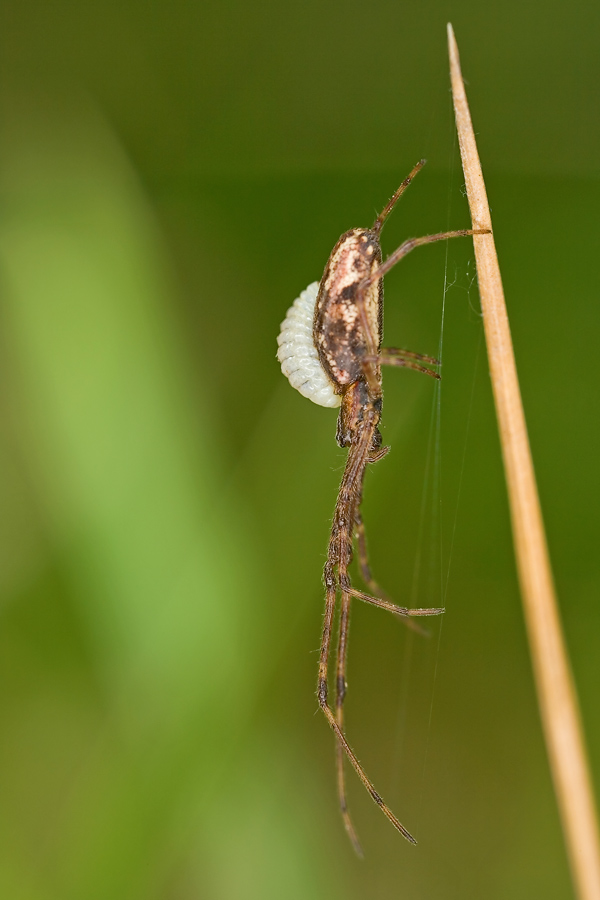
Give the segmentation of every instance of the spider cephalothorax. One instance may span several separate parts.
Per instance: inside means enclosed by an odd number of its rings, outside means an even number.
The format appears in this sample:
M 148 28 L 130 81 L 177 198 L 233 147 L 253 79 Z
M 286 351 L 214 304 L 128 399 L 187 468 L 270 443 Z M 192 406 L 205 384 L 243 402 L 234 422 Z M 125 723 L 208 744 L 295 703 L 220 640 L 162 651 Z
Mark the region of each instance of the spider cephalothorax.
M 403 617 L 437 615 L 443 608 L 410 609 L 392 604 L 372 577 L 366 553 L 366 543 L 360 508 L 366 466 L 381 459 L 389 448 L 383 446 L 378 427 L 382 408 L 381 366 L 385 364 L 411 368 L 438 378 L 439 374 L 421 363 L 438 364 L 432 357 L 394 348 L 382 349 L 383 297 L 383 276 L 416 246 L 448 238 L 486 232 L 469 230 L 455 231 L 407 240 L 382 263 L 380 233 L 387 216 L 422 166 L 422 160 L 402 183 L 370 229 L 352 229 L 341 236 L 330 256 L 320 283 L 313 282 L 291 306 L 280 330 L 278 357 L 283 371 L 295 388 L 321 406 L 340 407 L 336 437 L 339 444 L 349 450 L 334 512 L 324 572 L 326 603 L 320 653 L 317 693 L 319 704 L 336 735 L 338 790 L 345 826 L 357 852 L 362 853 L 347 807 L 343 761 L 345 753 L 371 796 L 394 826 L 412 843 L 417 843 L 376 791 L 346 739 L 343 724 L 343 706 L 346 690 L 346 657 L 350 604 L 352 596 Z M 338 640 L 335 714 L 328 702 L 328 668 L 335 607 L 338 593 L 342 596 Z M 356 540 L 361 575 L 371 595 L 353 588 L 348 573 Z

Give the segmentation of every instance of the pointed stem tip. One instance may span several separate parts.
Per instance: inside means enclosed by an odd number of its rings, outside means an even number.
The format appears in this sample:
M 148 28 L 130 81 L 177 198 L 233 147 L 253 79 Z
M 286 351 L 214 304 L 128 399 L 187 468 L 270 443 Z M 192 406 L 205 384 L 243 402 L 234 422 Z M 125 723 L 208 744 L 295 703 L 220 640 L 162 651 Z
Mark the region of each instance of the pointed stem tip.
M 488 356 L 506 475 L 515 550 L 529 642 L 544 733 L 576 892 L 580 900 L 600 900 L 600 859 L 598 829 L 594 798 L 577 700 L 559 616 L 522 403 L 498 261 L 492 233 L 473 237 Z M 452 26 L 447 25 L 453 100 L 466 188 L 474 228 L 491 228 L 491 217 L 460 65 L 458 50 Z

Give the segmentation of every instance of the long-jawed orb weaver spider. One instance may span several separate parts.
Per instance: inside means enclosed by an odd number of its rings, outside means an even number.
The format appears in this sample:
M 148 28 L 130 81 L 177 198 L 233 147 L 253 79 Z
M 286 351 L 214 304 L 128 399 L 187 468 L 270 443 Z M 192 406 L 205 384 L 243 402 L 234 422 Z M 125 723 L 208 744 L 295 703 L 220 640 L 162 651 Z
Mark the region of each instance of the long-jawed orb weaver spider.
M 439 615 L 444 608 L 409 609 L 391 603 L 373 579 L 367 558 L 364 526 L 360 513 L 364 477 L 367 465 L 378 461 L 388 453 L 378 428 L 382 407 L 382 365 L 407 367 L 439 379 L 439 374 L 423 364 L 438 365 L 437 359 L 397 348 L 382 349 L 383 276 L 415 247 L 454 237 L 488 233 L 482 230 L 461 230 L 408 239 L 383 262 L 379 236 L 389 213 L 426 161 L 422 159 L 404 180 L 370 229 L 353 229 L 343 234 L 333 249 L 320 282 L 309 285 L 289 309 L 278 339 L 278 359 L 292 386 L 321 406 L 340 407 L 336 437 L 339 445 L 349 450 L 334 512 L 324 572 L 326 595 L 317 687 L 318 702 L 336 736 L 337 785 L 344 824 L 356 852 L 363 855 L 347 806 L 344 769 L 344 753 L 368 792 L 397 830 L 414 845 L 417 841 L 399 821 L 375 789 L 348 742 L 344 733 L 343 708 L 346 691 L 346 667 L 350 606 L 353 597 L 403 617 Z M 335 714 L 328 702 L 328 670 L 335 606 L 338 593 L 342 596 L 337 649 Z M 348 573 L 355 537 L 362 578 L 372 595 L 353 588 Z

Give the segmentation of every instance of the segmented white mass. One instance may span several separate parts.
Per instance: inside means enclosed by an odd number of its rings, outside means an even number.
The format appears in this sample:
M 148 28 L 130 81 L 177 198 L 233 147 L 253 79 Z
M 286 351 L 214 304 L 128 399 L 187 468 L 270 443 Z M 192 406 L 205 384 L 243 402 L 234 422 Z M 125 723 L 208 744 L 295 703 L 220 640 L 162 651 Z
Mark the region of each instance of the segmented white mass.
M 282 324 L 278 340 L 279 348 L 277 354 L 282 370 L 292 385 L 303 395 L 319 405 L 326 407 L 338 407 L 341 403 L 341 397 L 334 392 L 333 384 L 323 368 L 313 338 L 313 325 L 315 306 L 319 288 L 319 282 L 313 282 L 300 295 L 289 309 Z

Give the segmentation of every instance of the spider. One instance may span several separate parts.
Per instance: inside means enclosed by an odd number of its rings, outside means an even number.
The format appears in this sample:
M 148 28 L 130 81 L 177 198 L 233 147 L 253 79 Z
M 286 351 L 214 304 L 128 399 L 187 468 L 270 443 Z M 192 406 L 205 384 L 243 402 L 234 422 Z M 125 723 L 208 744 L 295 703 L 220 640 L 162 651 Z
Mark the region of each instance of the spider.
M 454 237 L 488 233 L 481 230 L 460 230 L 407 239 L 383 262 L 379 236 L 389 213 L 426 161 L 421 159 L 398 188 L 370 229 L 355 228 L 343 234 L 333 249 L 320 282 L 313 282 L 292 305 L 281 327 L 277 357 L 292 386 L 321 406 L 340 407 L 336 437 L 339 446 L 349 449 L 334 512 L 323 578 L 326 592 L 317 689 L 318 703 L 336 736 L 337 781 L 339 800 L 345 828 L 357 854 L 362 857 L 362 850 L 348 810 L 345 785 L 344 756 L 349 760 L 369 794 L 392 824 L 411 844 L 417 841 L 386 805 L 358 760 L 345 735 L 343 713 L 346 690 L 346 666 L 351 598 L 356 598 L 401 617 L 430 616 L 444 613 L 444 608 L 411 609 L 393 604 L 373 579 L 367 557 L 365 532 L 360 510 L 366 465 L 380 461 L 388 452 L 378 428 L 382 409 L 382 364 L 410 368 L 439 379 L 439 374 L 425 364 L 438 365 L 436 358 L 396 348 L 382 349 L 383 276 L 415 247 Z M 335 713 L 328 700 L 328 673 L 335 607 L 338 594 L 342 596 L 337 649 Z M 371 594 L 353 588 L 348 572 L 355 538 L 361 575 Z

